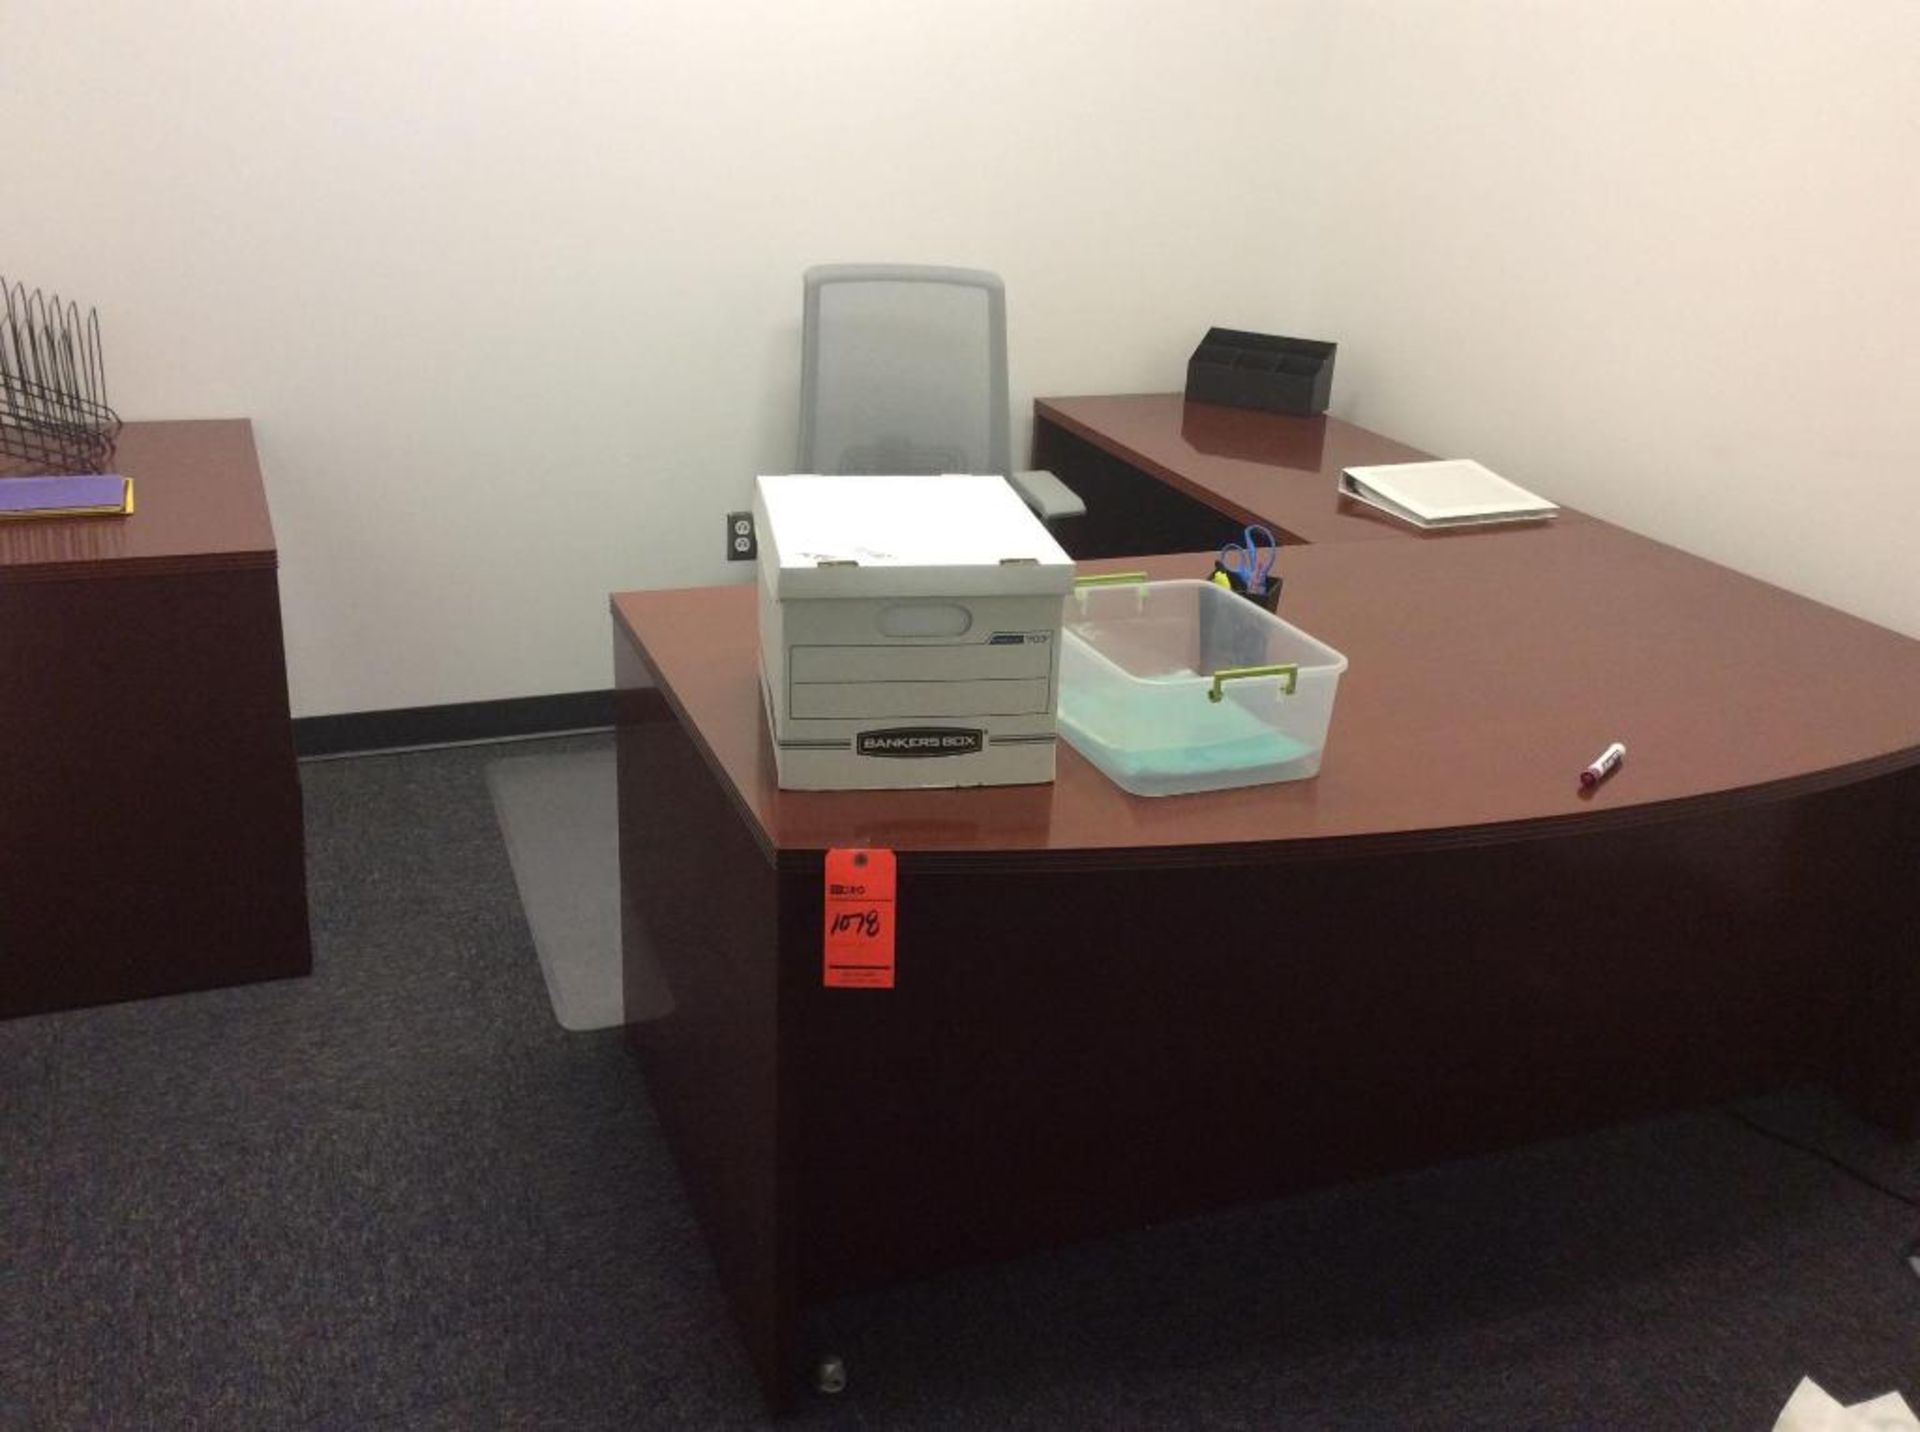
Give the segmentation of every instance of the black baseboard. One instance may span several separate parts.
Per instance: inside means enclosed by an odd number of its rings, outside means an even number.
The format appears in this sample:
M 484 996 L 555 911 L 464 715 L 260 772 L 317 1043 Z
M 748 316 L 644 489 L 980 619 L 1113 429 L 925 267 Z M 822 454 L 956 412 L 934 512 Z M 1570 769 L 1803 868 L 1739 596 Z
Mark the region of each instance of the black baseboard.
M 292 721 L 296 753 L 303 757 L 525 737 L 613 725 L 613 691 L 605 690 L 300 718 Z

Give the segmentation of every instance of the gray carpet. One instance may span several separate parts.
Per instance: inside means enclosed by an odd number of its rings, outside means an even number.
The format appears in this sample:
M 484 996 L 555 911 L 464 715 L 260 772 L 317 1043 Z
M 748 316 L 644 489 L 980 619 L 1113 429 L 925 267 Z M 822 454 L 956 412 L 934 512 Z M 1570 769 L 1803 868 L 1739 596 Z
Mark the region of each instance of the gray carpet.
M 0 1428 L 746 1428 L 764 1421 L 646 1094 L 616 1031 L 572 1035 L 555 1024 L 487 790 L 485 768 L 505 747 L 327 761 L 304 767 L 317 970 L 311 979 L 0 1023 Z M 1739 1111 L 1701 1111 L 1152 1230 L 834 1303 L 809 1315 L 808 1345 L 844 1354 L 854 1381 L 842 1398 L 806 1401 L 799 1426 L 897 1428 L 1768 1428 L 1803 1373 L 1849 1403 L 1892 1389 L 1920 1393 L 1920 1284 L 1899 1257 L 1920 1226 L 1920 1159 L 1811 1091 L 1791 1091 Z M 1885 1193 L 1775 1135 L 1812 1145 L 1886 1185 Z M 554 754 L 605 749 L 595 738 L 553 743 Z

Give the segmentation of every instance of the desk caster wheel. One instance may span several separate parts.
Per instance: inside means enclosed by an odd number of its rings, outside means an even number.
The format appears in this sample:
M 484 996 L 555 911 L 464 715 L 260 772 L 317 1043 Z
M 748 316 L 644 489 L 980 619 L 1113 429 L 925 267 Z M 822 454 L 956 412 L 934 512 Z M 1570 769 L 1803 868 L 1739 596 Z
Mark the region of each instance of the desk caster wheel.
M 844 1361 L 838 1356 L 828 1355 L 821 1358 L 816 1364 L 813 1371 L 813 1383 L 816 1390 L 822 1394 L 835 1395 L 843 1391 L 847 1384 L 847 1371 Z

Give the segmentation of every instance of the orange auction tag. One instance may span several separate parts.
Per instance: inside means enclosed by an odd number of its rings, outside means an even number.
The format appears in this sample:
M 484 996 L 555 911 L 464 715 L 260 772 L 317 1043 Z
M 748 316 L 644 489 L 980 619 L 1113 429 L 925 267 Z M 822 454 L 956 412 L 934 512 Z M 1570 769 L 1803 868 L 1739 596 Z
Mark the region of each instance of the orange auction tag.
M 894 988 L 896 855 L 889 849 L 830 849 L 825 858 L 825 904 L 824 985 L 835 988 Z

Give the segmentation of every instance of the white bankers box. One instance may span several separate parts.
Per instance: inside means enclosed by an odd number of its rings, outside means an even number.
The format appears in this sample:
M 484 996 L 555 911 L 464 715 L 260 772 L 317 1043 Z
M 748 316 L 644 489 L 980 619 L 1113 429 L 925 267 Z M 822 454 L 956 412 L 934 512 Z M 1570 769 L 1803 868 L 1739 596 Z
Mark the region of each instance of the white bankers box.
M 759 632 L 762 681 L 781 787 L 793 789 L 865 789 L 1037 783 L 1054 779 L 1059 637 L 1063 600 L 1073 581 L 1073 563 L 1004 479 L 996 476 L 792 476 L 759 477 L 754 499 L 759 545 Z

